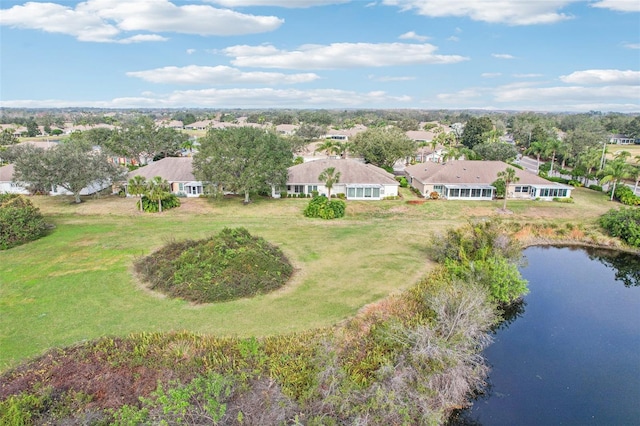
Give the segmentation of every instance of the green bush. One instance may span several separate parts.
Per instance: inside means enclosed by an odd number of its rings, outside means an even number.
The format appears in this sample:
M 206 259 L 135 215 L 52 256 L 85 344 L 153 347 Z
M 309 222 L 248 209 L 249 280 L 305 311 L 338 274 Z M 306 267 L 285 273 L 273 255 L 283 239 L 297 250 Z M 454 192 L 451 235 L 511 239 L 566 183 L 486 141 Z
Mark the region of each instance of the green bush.
M 303 212 L 306 217 L 329 219 L 341 218 L 345 215 L 346 203 L 342 200 L 330 200 L 323 196 L 319 196 L 311 199 L 311 200 Z
M 141 202 L 143 207 L 143 211 L 150 213 L 157 213 L 159 210 L 158 202 L 150 200 L 148 197 L 144 196 L 137 202 L 139 203 Z M 180 206 L 180 201 L 178 197 L 174 194 L 170 194 L 161 201 L 163 211 Z
M 397 176 L 396 179 L 400 184 L 400 187 L 405 188 L 409 187 L 408 186 L 408 180 L 403 176 Z
M 589 189 L 600 192 L 603 192 L 603 187 L 599 185 L 591 184 L 593 185 L 589 185 Z
M 504 197 L 506 192 L 506 184 L 504 180 L 500 178 L 493 182 L 492 184 L 496 189 L 496 197 Z
M 574 203 L 574 202 L 573 198 L 569 197 L 563 198 L 556 198 L 558 197 L 551 199 L 555 202 L 564 203 Z
M 635 247 L 640 247 L 640 210 L 635 208 L 625 208 L 618 210 L 611 210 L 599 218 L 599 223 L 611 236 L 620 238 L 628 244 Z
M 260 237 L 251 236 L 245 228 L 225 228 L 218 235 L 205 240 L 176 242 L 167 245 L 151 255 L 136 261 L 135 268 L 152 288 L 173 296 L 201 303 L 224 301 L 265 293 L 276 289 L 285 284 L 293 271 L 291 264 L 279 248 L 272 245 Z
M 622 204 L 630 206 L 635 206 L 640 205 L 640 197 L 636 196 L 631 188 L 625 185 L 620 184 L 616 186 L 614 197 L 615 199 L 619 200 Z
M 496 222 L 479 222 L 469 224 L 460 228 L 448 230 L 446 234 L 433 239 L 430 248 L 431 258 L 443 264 L 452 275 L 466 282 L 477 283 L 488 289 L 492 298 L 499 303 L 506 304 L 514 302 L 527 292 L 527 282 L 521 276 L 518 270 L 517 263 L 520 252 L 518 244 L 504 233 Z
M 14 194 L 0 194 L 0 250 L 6 249 L 26 243 L 37 239 L 44 235 L 46 231 L 46 225 L 43 217 L 39 209 L 32 204 L 31 201 L 20 195 Z

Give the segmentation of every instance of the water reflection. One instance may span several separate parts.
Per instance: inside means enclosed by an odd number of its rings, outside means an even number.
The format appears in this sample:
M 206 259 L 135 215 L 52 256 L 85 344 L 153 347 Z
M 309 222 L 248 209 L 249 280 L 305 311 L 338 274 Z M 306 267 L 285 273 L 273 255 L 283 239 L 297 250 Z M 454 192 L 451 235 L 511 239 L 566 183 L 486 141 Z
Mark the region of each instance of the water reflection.
M 593 249 L 588 251 L 587 251 L 590 259 L 598 261 L 614 271 L 615 275 L 615 280 L 623 283 L 627 287 L 640 286 L 640 256 L 626 253 L 617 253 L 606 250 L 599 250 Z
M 472 408 L 454 413 L 448 426 L 568 424 L 640 424 L 640 349 L 640 256 L 601 249 L 534 247 L 524 251 L 530 265 L 522 269 L 523 276 L 530 281 L 531 293 L 503 313 L 504 321 L 494 329 L 495 343 L 484 352 L 492 369 L 487 385 L 476 394 Z

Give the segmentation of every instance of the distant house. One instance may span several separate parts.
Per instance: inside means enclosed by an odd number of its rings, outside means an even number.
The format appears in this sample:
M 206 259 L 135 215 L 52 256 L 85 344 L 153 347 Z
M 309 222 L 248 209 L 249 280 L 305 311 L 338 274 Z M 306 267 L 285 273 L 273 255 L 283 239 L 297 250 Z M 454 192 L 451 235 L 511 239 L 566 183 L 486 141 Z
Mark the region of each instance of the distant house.
M 344 194 L 348 200 L 379 200 L 392 196 L 397 196 L 399 184 L 395 179 L 393 175 L 376 166 L 349 159 L 324 159 L 308 162 L 293 166 L 288 169 L 287 194 L 312 194 L 315 190 L 320 194 L 328 195 L 327 187 L 318 178 L 324 170 L 333 167 L 336 173 L 340 173 L 339 182 L 333 185 L 330 194 Z
M 420 191 L 425 197 L 429 197 L 432 192 L 438 193 L 440 198 L 463 200 L 491 200 L 496 196 L 493 184 L 498 178 L 498 173 L 505 170 L 509 165 L 500 161 L 479 161 L 461 160 L 438 164 L 429 162 L 410 166 L 405 169 L 405 173 L 411 186 Z M 538 199 L 551 200 L 555 198 L 570 198 L 573 187 L 549 181 L 531 173 L 516 168 L 516 175 L 520 180 L 509 185 L 506 191 L 509 199 Z
M 13 194 L 30 194 L 27 188 L 13 181 L 14 169 L 14 164 L 9 164 L 4 166 L 0 167 L 0 194 L 4 194 L 8 193 Z
M 197 197 L 203 193 L 203 185 L 201 181 L 197 181 L 193 173 L 192 163 L 193 157 L 167 157 L 135 170 L 131 172 L 127 175 L 127 180 L 139 175 L 144 177 L 148 181 L 157 176 L 159 176 L 168 181 L 170 185 L 170 191 L 174 194 L 181 196 L 193 197 Z
M 282 135 L 286 135 L 287 136 L 295 134 L 296 130 L 300 127 L 298 125 L 288 124 L 280 124 L 275 127 L 277 133 Z
M 623 134 L 612 134 L 614 135 L 610 135 L 609 143 L 611 144 L 624 145 L 629 145 L 634 144 L 636 143 L 636 139 Z
M 21 194 L 26 195 L 31 193 L 28 188 L 27 184 L 14 181 L 14 173 L 15 169 L 13 163 L 0 167 L 0 193 L 4 193 Z M 111 185 L 107 183 L 94 183 L 81 190 L 79 195 L 91 195 L 99 192 L 109 187 Z M 61 195 L 73 195 L 73 193 L 59 186 L 52 186 L 48 194 L 52 196 Z

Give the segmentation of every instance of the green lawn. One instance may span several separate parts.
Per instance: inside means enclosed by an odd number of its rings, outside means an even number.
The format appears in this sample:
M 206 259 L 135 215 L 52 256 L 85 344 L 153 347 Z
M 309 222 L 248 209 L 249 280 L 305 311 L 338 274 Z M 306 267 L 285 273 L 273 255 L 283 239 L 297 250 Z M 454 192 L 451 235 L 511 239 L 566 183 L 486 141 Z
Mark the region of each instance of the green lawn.
M 512 215 L 498 214 L 502 202 L 429 201 L 421 205 L 408 205 L 402 200 L 374 202 L 348 202 L 345 219 L 330 221 L 306 219 L 301 213 L 308 200 L 258 200 L 244 207 L 237 199 L 217 201 L 184 198 L 182 207 L 159 214 L 140 214 L 135 209 L 135 200 L 110 197 L 99 199 L 90 198 L 80 205 L 73 205 L 64 197 L 37 197 L 31 198 L 55 226 L 51 234 L 33 243 L 0 252 L 0 370 L 54 346 L 62 346 L 104 335 L 122 335 L 138 331 L 186 330 L 223 335 L 258 336 L 331 325 L 351 316 L 364 306 L 415 283 L 431 266 L 425 254 L 427 242 L 434 231 L 457 225 L 468 219 L 499 216 L 507 221 L 542 222 L 594 222 L 595 218 L 614 206 L 605 195 L 582 189 L 575 192 L 576 204 L 516 201 L 507 203 Z M 131 273 L 132 261 L 174 239 L 200 239 L 218 232 L 224 227 L 242 226 L 282 248 L 296 268 L 293 278 L 284 288 L 268 295 L 225 303 L 195 306 L 183 301 L 163 298 L 142 288 Z

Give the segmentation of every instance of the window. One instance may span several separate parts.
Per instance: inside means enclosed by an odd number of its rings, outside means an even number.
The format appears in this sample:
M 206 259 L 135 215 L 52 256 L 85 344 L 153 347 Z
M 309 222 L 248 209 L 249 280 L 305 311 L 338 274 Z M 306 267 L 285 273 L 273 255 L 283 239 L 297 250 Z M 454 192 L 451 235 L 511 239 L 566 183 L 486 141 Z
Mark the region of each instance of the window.
M 184 183 L 179 183 L 178 185 L 178 189 L 180 192 L 184 192 Z
M 470 192 L 471 190 L 467 188 L 465 188 L 460 190 L 460 197 L 468 198 L 470 196 Z
M 449 196 L 452 197 L 459 197 L 460 195 L 460 189 L 456 188 L 452 188 L 454 189 L 450 189 Z
M 435 192 L 439 192 L 437 193 L 442 194 L 444 189 L 443 185 L 434 185 L 433 189 L 434 191 Z
M 318 191 L 318 189 L 317 185 L 308 185 L 307 188 L 307 193 L 310 194 L 314 191 Z
M 356 188 L 356 198 L 363 198 L 364 192 L 364 188 Z
M 372 188 L 364 188 L 364 194 L 365 198 L 371 198 L 372 194 Z
M 482 189 L 478 189 L 480 188 L 476 189 L 472 189 L 471 192 L 471 197 L 474 198 L 480 198 L 482 195 Z
M 488 188 L 486 189 L 482 189 L 482 197 L 484 197 L 488 198 L 492 197 L 492 189 Z
M 287 188 L 287 192 L 290 192 L 298 194 L 300 193 L 304 193 L 304 185 L 288 185 Z

